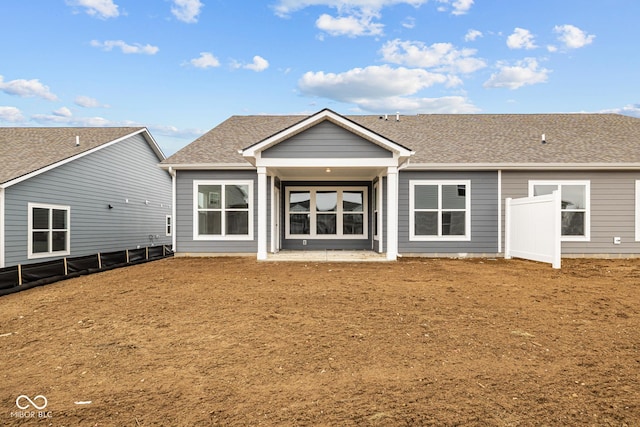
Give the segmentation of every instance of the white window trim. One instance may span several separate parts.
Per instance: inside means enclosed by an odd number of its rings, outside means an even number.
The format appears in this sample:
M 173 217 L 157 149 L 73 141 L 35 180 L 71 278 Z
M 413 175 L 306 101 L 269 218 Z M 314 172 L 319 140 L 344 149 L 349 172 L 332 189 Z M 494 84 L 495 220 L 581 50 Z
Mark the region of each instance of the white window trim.
M 61 256 L 66 256 L 70 255 L 71 229 L 71 206 L 36 203 L 28 202 L 28 212 L 27 217 L 28 225 L 27 248 L 28 250 L 27 259 L 37 259 Z M 50 213 L 53 210 L 62 210 L 66 211 L 67 218 L 66 219 L 66 250 L 62 251 L 53 251 L 33 253 L 33 209 L 35 208 L 48 209 Z M 50 250 L 52 247 L 52 223 L 50 217 L 49 239 L 48 246 Z
M 591 216 L 590 195 L 590 180 L 530 180 L 528 184 L 528 191 L 529 197 L 533 197 L 534 193 L 534 185 L 555 185 L 559 186 L 566 185 L 584 185 L 586 194 L 585 195 L 585 234 L 584 236 L 561 236 L 561 242 L 586 242 L 590 241 L 590 220 Z
M 285 237 L 288 239 L 308 239 L 329 240 L 333 239 L 346 240 L 364 240 L 368 239 L 369 220 L 368 219 L 368 188 L 365 186 L 320 186 L 316 187 L 296 186 L 296 187 L 286 187 L 285 206 Z M 338 195 L 336 215 L 336 228 L 337 234 L 325 235 L 320 235 L 316 234 L 316 200 L 315 195 L 316 191 L 336 191 Z M 342 209 L 342 193 L 345 191 L 363 191 L 363 235 L 346 235 L 342 234 L 343 216 L 345 213 Z M 290 191 L 309 191 L 311 193 L 310 210 L 310 234 L 290 234 Z
M 253 180 L 193 180 L 193 240 L 202 241 L 250 241 L 254 240 L 254 232 L 253 227 L 254 213 Z M 224 235 L 225 229 L 223 222 L 222 235 L 200 235 L 198 228 L 198 189 L 200 185 L 219 185 L 223 186 L 228 185 L 244 185 L 248 186 L 248 198 L 249 202 L 248 211 L 248 235 Z M 224 187 L 221 191 L 224 193 Z M 222 209 L 223 213 L 226 210 Z M 223 219 L 224 222 L 224 214 Z
M 165 218 L 165 236 L 172 236 L 173 232 L 173 220 L 172 215 L 166 215 Z
M 409 180 L 409 230 L 410 234 L 409 241 L 471 241 L 471 180 Z M 438 232 L 441 233 L 441 217 L 440 213 L 442 210 L 442 193 L 439 188 L 444 185 L 465 185 L 466 196 L 465 199 L 465 234 L 458 236 L 427 236 L 415 234 L 415 187 L 421 185 L 439 185 L 438 196 Z

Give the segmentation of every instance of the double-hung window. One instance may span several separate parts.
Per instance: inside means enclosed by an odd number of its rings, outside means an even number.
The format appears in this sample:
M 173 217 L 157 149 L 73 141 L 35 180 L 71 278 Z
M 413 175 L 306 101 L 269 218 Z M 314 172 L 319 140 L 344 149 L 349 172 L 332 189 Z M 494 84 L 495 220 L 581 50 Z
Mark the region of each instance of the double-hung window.
M 554 191 L 559 190 L 561 199 L 561 241 L 588 241 L 590 238 L 590 181 L 561 181 L 535 180 L 529 182 L 529 196 L 537 196 L 550 194 Z
M 66 206 L 28 203 L 28 231 L 29 235 L 28 246 L 28 259 L 70 255 L 70 207 Z
M 409 201 L 410 213 L 409 221 L 410 229 L 410 240 L 416 241 L 439 240 L 470 240 L 471 233 L 470 228 L 470 180 L 452 181 L 410 180 L 410 197 Z
M 315 188 L 301 187 L 289 187 L 287 191 L 286 234 L 288 238 L 312 238 L 325 239 L 329 238 L 360 239 L 367 238 L 367 187 L 319 187 Z
M 194 240 L 253 240 L 253 217 L 252 213 L 253 201 L 253 181 L 194 181 Z

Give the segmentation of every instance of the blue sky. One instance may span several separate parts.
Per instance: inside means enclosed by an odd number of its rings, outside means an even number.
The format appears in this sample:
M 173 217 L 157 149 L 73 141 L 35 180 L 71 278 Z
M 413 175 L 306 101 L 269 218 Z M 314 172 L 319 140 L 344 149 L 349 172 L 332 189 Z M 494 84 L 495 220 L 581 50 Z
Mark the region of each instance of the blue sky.
M 168 156 L 232 115 L 261 114 L 310 114 L 327 107 L 343 114 L 492 113 L 615 112 L 640 117 L 640 47 L 637 36 L 640 2 L 633 0 L 145 0 L 2 0 L 0 11 L 0 126 L 146 126 Z

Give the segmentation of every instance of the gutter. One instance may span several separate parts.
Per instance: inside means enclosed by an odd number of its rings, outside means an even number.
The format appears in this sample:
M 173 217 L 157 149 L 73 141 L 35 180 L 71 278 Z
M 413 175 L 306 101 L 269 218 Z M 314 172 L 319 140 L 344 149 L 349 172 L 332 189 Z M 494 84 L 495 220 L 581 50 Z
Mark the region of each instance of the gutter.
M 175 163 L 159 164 L 160 168 L 167 170 L 173 169 L 174 171 L 181 170 L 256 170 L 257 168 L 250 164 L 242 162 L 244 163 L 184 163 L 186 164 Z
M 500 170 L 506 171 L 521 170 L 591 170 L 640 170 L 640 163 L 494 163 L 412 163 L 403 168 L 405 170 L 479 170 L 495 171 Z

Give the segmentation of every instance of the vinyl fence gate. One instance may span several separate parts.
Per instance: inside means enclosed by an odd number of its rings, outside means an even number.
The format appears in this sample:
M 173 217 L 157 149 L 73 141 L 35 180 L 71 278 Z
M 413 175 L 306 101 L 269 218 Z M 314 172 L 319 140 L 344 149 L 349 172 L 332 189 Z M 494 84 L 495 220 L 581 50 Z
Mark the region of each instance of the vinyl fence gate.
M 559 191 L 555 191 L 551 194 L 517 199 L 506 198 L 505 203 L 505 258 L 510 259 L 514 257 L 549 263 L 556 269 L 561 268 L 561 201 Z

